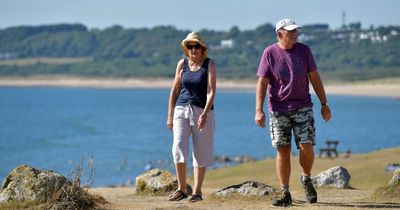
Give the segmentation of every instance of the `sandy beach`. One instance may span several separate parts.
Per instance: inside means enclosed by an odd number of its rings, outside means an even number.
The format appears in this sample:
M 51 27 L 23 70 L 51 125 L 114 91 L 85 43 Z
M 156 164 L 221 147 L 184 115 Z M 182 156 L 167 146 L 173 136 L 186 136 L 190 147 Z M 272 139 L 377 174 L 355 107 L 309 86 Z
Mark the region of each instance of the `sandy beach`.
M 19 77 L 15 78 L 0 78 L 0 87 L 32 87 L 39 86 L 62 87 L 78 87 L 101 88 L 170 88 L 172 83 L 172 79 L 157 78 L 153 79 L 137 79 L 133 78 L 125 79 L 83 78 L 73 77 L 58 77 L 41 76 L 39 77 L 35 77 L 23 78 Z M 374 96 L 382 96 L 400 98 L 400 80 L 377 80 L 379 81 L 366 82 L 344 83 L 330 83 L 324 86 L 327 94 L 351 95 Z M 236 90 L 243 90 L 254 91 L 256 87 L 256 80 L 252 81 L 248 80 L 244 81 L 224 80 L 220 80 L 216 83 L 219 89 Z

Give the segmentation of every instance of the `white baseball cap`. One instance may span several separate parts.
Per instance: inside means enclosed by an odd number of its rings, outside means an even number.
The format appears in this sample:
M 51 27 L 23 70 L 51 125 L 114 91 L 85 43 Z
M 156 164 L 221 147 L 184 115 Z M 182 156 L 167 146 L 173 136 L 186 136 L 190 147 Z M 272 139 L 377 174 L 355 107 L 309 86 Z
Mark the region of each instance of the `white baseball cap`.
M 301 28 L 297 25 L 296 25 L 294 21 L 290 19 L 283 19 L 279 21 L 276 24 L 276 29 L 275 27 L 276 32 L 282 28 L 284 28 L 284 29 L 289 31 L 299 28 Z

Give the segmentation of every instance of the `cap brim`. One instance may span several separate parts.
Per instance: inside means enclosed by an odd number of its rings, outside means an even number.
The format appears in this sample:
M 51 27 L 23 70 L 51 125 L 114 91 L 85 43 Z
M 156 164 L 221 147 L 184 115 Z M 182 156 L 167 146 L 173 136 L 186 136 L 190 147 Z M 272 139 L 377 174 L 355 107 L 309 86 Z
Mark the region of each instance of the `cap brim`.
M 297 26 L 298 25 L 290 25 L 288 26 L 283 27 L 285 30 L 290 31 L 301 27 Z

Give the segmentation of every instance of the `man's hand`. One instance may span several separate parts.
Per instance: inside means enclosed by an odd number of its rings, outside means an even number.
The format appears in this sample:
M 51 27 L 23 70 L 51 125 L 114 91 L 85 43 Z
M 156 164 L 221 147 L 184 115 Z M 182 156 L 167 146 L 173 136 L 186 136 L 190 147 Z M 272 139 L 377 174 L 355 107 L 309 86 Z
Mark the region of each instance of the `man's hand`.
M 327 122 L 331 119 L 331 112 L 329 106 L 325 105 L 324 104 L 321 108 L 321 113 L 322 117 L 326 123 Z
M 264 111 L 262 109 L 258 109 L 256 112 L 255 117 L 255 123 L 262 128 L 265 128 L 265 121 L 266 119 Z

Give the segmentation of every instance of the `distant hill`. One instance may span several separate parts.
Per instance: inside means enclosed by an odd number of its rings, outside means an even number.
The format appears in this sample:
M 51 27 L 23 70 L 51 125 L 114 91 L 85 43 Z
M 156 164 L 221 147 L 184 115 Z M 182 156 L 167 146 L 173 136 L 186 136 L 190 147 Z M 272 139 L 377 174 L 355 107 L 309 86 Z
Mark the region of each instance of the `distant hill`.
M 126 28 L 116 25 L 102 30 L 96 29 L 89 29 L 85 26 L 80 24 L 58 24 L 56 25 L 28 26 L 12 27 L 0 30 L 0 76 L 24 76 L 57 74 L 78 76 L 115 77 L 173 77 L 178 59 L 182 57 L 182 52 L 179 45 L 181 41 L 191 31 L 179 30 L 171 26 L 162 26 L 151 28 Z M 326 79 L 337 80 L 358 80 L 382 78 L 400 76 L 400 26 L 391 26 L 365 29 L 361 29 L 361 23 L 352 23 L 339 30 L 331 30 L 327 24 L 317 24 L 303 26 L 298 40 L 308 44 L 312 49 L 321 73 Z M 210 55 L 217 63 L 219 77 L 229 79 L 254 78 L 261 53 L 266 46 L 276 42 L 276 36 L 273 24 L 267 23 L 252 30 L 241 31 L 238 27 L 233 27 L 228 31 L 201 30 L 201 32 L 210 48 Z

